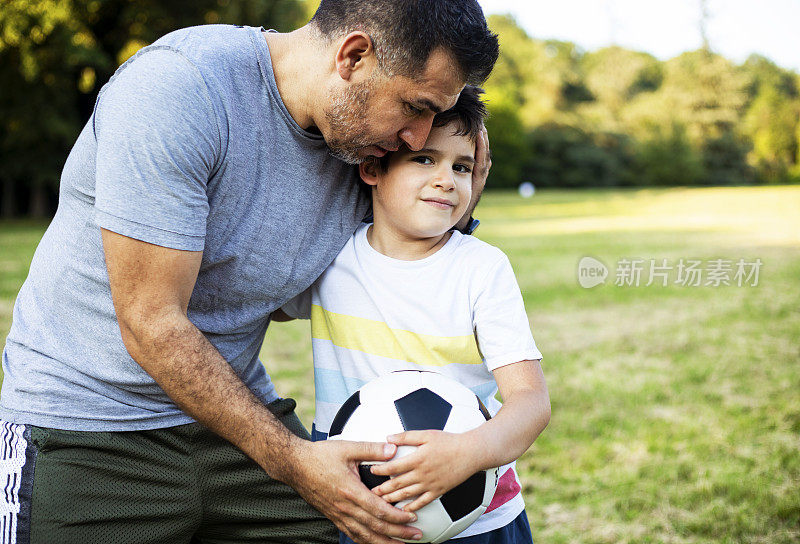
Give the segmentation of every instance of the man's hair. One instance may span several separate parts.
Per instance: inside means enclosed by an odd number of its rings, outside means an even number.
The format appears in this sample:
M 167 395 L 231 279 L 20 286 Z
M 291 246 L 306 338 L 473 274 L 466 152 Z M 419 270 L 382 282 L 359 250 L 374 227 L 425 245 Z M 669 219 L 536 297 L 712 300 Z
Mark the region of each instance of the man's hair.
M 477 85 L 485 81 L 491 72 L 499 53 L 498 37 L 489 30 L 482 10 L 476 0 L 322 0 L 310 23 L 327 39 L 332 40 L 354 31 L 364 31 L 371 37 L 379 66 L 388 75 L 398 74 L 413 78 L 420 74 L 432 51 L 441 46 L 453 55 L 459 72 L 464 82 Z
M 481 100 L 480 95 L 484 93 L 483 89 L 476 86 L 467 85 L 462 91 L 455 105 L 451 108 L 436 114 L 433 120 L 433 127 L 442 127 L 453 124 L 452 136 L 467 136 L 470 140 L 475 141 L 482 128 L 487 115 L 485 103 Z M 386 172 L 392 152 L 390 152 L 377 159 L 377 164 L 381 171 Z

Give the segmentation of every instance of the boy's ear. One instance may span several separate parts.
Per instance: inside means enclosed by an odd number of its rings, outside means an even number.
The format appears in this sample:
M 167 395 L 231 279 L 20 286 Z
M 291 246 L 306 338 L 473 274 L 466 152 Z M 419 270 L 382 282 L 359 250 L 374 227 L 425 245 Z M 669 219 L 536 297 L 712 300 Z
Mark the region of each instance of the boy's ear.
M 378 182 L 379 174 L 379 168 L 377 160 L 373 157 L 368 157 L 366 160 L 359 164 L 359 173 L 361 178 L 367 185 L 376 186 Z

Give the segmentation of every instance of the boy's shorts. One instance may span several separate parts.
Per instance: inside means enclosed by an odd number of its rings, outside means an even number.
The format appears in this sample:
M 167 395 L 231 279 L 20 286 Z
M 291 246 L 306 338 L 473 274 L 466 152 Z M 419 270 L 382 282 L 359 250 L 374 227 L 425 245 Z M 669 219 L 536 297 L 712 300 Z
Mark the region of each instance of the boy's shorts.
M 524 510 L 515 519 L 505 526 L 492 531 L 462 538 L 455 538 L 445 541 L 455 544 L 532 544 L 532 536 L 528 519 Z M 354 542 L 342 533 L 339 533 L 339 544 L 354 544 Z
M 335 526 L 301 498 L 292 488 L 270 477 L 240 450 L 198 423 L 156 430 L 125 432 L 64 431 L 3 422 L 0 428 L 0 477 L 6 493 L 0 495 L 0 542 L 22 544 L 135 544 L 280 542 L 333 544 L 338 540 Z M 296 435 L 311 439 L 294 412 L 295 402 L 291 399 L 281 399 L 269 405 L 270 410 Z

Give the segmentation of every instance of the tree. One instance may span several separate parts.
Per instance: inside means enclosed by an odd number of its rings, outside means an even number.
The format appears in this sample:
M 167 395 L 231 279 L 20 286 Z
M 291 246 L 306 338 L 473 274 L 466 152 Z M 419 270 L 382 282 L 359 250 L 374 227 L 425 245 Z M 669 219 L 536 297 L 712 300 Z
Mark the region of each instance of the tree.
M 786 181 L 798 164 L 798 130 L 800 130 L 800 92 L 798 92 L 797 77 L 792 73 L 782 69 L 763 57 L 753 55 L 748 59 L 743 68 L 751 75 L 752 81 L 750 91 L 752 99 L 742 124 L 743 131 L 752 142 L 752 150 L 749 155 L 749 163 L 756 167 L 766 182 L 775 183 Z
M 651 93 L 659 89 L 663 80 L 662 64 L 652 55 L 628 50 L 615 46 L 601 49 L 586 55 L 581 62 L 587 87 L 596 100 L 582 107 L 581 115 L 598 130 L 625 131 L 626 127 L 623 121 L 623 113 L 633 99 L 643 93 Z
M 2 188 L 0 212 L 5 218 L 15 212 L 16 204 L 27 198 L 26 210 L 34 216 L 49 214 L 63 163 L 82 126 L 90 116 L 100 86 L 108 80 L 118 65 L 142 47 L 164 34 L 181 27 L 207 23 L 238 23 L 287 30 L 305 22 L 307 6 L 302 0 L 198 0 L 194 2 L 174 0 L 4 0 L 0 15 L 0 77 L 4 83 L 0 91 L 0 162 L 4 167 L 0 172 Z

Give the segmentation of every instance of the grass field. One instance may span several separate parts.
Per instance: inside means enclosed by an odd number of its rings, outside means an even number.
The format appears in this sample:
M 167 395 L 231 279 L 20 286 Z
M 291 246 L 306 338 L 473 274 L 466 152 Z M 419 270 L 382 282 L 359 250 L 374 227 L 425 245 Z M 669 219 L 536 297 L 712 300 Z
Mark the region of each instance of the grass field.
M 480 205 L 480 237 L 506 250 L 516 271 L 539 348 L 554 410 L 550 426 L 518 463 L 535 540 L 539 543 L 698 543 L 707 542 L 800 543 L 800 187 L 757 188 L 552 192 L 541 191 L 528 201 L 510 193 L 488 194 Z M 313 377 L 307 324 L 290 323 L 271 326 L 261 355 L 283 395 L 297 397 L 303 420 L 310 425 L 313 414 Z M 7 335 L 12 304 L 44 226 L 0 223 L 0 339 Z M 605 284 L 583 289 L 578 282 L 578 261 L 586 255 L 600 260 L 609 268 Z M 677 283 L 679 266 L 696 260 L 703 274 L 700 287 Z M 751 273 L 758 258 L 761 262 L 757 286 L 753 277 L 737 286 L 736 269 L 740 259 Z M 625 260 L 642 260 L 641 282 L 625 274 Z M 659 277 L 647 287 L 652 258 L 663 269 L 668 285 Z M 718 274 L 732 285 L 714 286 L 713 269 L 731 265 L 727 274 Z

